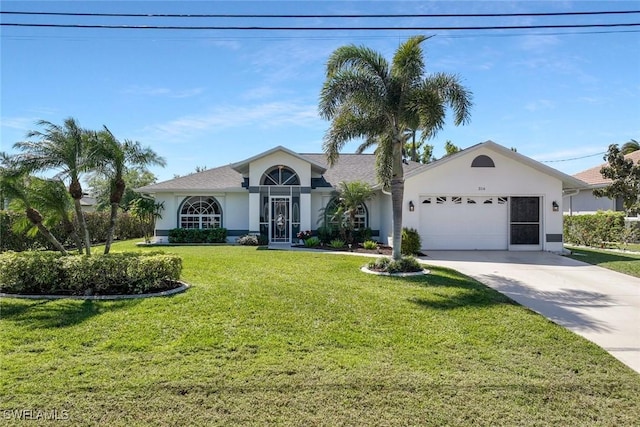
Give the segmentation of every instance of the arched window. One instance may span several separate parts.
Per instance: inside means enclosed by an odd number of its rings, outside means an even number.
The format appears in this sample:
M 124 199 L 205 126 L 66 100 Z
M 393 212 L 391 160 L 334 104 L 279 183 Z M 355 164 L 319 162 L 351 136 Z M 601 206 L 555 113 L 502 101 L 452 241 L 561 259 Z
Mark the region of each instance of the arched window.
M 471 167 L 495 167 L 494 161 L 488 156 L 484 155 L 480 155 L 476 157 L 475 157 L 473 161 L 472 162 Z
M 340 227 L 340 222 L 341 218 L 337 217 L 336 213 L 339 207 L 339 201 L 334 198 L 327 205 L 325 209 L 325 224 L 330 227 L 335 228 Z M 368 216 L 365 204 L 360 204 L 356 210 L 354 221 L 354 229 L 357 230 L 364 229 L 368 227 Z
M 222 211 L 219 204 L 215 198 L 206 196 L 193 196 L 184 200 L 179 211 L 179 228 L 196 229 L 217 228 L 222 226 Z
M 296 185 L 300 185 L 299 177 L 294 171 L 287 167 L 283 166 L 278 166 L 271 169 L 264 174 L 261 181 L 261 185 L 290 186 Z

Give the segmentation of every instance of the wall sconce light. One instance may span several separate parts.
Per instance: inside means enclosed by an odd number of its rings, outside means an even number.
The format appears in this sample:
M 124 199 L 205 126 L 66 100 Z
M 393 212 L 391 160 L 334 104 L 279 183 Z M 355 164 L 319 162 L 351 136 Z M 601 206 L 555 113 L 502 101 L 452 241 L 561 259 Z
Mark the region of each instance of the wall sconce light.
M 409 201 L 409 211 L 412 212 L 415 210 L 415 207 L 413 202 L 411 201 Z
M 560 211 L 559 210 L 559 206 L 557 202 L 555 201 L 553 201 L 552 204 L 552 208 L 554 212 Z

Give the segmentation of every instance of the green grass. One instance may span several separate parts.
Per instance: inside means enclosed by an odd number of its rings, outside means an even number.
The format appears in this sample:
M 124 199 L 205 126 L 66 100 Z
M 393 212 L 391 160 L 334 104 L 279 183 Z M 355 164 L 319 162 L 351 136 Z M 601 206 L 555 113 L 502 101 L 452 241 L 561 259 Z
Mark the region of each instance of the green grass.
M 572 253 L 571 258 L 588 263 L 633 276 L 640 277 L 640 254 L 635 254 L 609 251 L 593 249 L 576 248 L 570 247 Z
M 66 411 L 69 425 L 466 425 L 634 425 L 640 417 L 640 376 L 594 345 L 474 281 L 451 270 L 434 268 L 430 276 L 403 279 L 368 275 L 357 271 L 366 258 L 319 253 L 270 251 L 247 247 L 172 247 L 165 250 L 184 256 L 183 279 L 193 285 L 188 292 L 170 297 L 122 301 L 27 300 L 5 299 L 0 300 L 0 414 L 7 423 L 7 410 Z M 132 250 L 132 242 L 114 244 L 114 250 Z

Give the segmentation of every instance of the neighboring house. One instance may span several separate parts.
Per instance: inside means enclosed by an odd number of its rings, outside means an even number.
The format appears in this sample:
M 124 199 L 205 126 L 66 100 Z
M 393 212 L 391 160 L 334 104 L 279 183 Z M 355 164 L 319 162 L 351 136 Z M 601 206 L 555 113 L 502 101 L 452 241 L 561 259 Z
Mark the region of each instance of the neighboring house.
M 403 226 L 417 229 L 421 236 L 423 249 L 444 249 L 535 250 L 562 251 L 562 192 L 586 188 L 583 182 L 488 140 L 427 165 L 411 162 L 405 165 L 405 188 L 403 208 Z M 300 154 L 279 146 L 243 161 L 143 187 L 136 191 L 152 194 L 157 201 L 165 203 L 161 218 L 156 223 L 155 238 L 157 242 L 166 242 L 169 230 L 178 227 L 187 228 L 226 227 L 230 242 L 247 233 L 266 235 L 272 244 L 288 244 L 296 242 L 295 235 L 302 230 L 315 230 L 323 224 L 321 213 L 333 201 L 335 188 L 339 182 L 360 180 L 369 183 L 377 190 L 375 197 L 362 206 L 358 214 L 358 225 L 371 228 L 374 239 L 386 244 L 391 244 L 392 222 L 391 196 L 376 184 L 375 156 L 371 154 L 341 154 L 336 164 L 329 168 L 324 154 Z
M 598 166 L 593 167 L 572 176 L 588 184 L 589 189 L 565 195 L 563 206 L 564 213 L 569 215 L 580 214 L 592 214 L 598 211 L 604 211 L 608 210 L 617 211 L 624 211 L 623 203 L 621 198 L 613 199 L 606 197 L 597 197 L 593 195 L 593 190 L 599 188 L 605 187 L 612 182 L 610 179 L 603 178 L 600 172 L 603 166 L 608 166 L 607 162 Z M 635 151 L 625 156 L 626 159 L 630 159 L 635 163 L 640 162 L 640 151 Z
M 80 200 L 82 211 L 87 212 L 95 212 L 96 208 L 97 202 L 96 198 L 85 195 Z

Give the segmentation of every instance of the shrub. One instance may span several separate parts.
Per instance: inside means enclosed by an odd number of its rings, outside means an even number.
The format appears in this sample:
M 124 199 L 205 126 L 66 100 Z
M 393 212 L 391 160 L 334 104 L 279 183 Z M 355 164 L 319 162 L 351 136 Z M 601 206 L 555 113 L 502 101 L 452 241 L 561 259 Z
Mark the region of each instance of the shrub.
M 372 236 L 372 232 L 371 228 L 367 227 L 368 228 L 365 228 L 353 231 L 353 237 L 354 243 L 362 243 L 362 242 L 370 240 Z
M 378 248 L 378 243 L 374 241 L 370 240 L 368 240 L 363 243 L 363 248 L 369 250 L 374 250 Z
M 0 291 L 14 293 L 35 294 L 44 293 L 51 289 L 55 290 L 61 281 L 61 272 L 58 263 L 59 258 L 62 256 L 59 252 L 39 251 L 34 251 L 16 252 L 11 251 L 0 254 Z
M 412 228 L 403 228 L 402 233 L 401 253 L 404 255 L 414 255 L 419 253 L 421 248 L 421 241 L 420 236 L 416 230 Z
M 595 214 L 589 215 L 585 215 L 565 216 L 563 226 L 563 238 L 565 242 L 581 245 L 598 247 L 602 246 L 605 242 L 624 242 L 625 238 L 625 225 L 623 212 L 613 212 L 611 211 L 605 212 L 600 211 Z
M 368 267 L 371 270 L 390 273 L 395 273 L 418 272 L 422 271 L 423 269 L 417 259 L 411 256 L 404 256 L 398 260 L 393 260 L 387 257 L 381 257 L 369 262 Z
M 114 253 L 89 257 L 80 255 L 65 256 L 52 252 L 8 252 L 0 255 L 0 291 L 11 293 L 58 294 L 74 295 L 93 294 L 137 294 L 155 291 L 173 287 L 172 283 L 179 280 L 183 262 L 179 256 L 160 253 Z
M 227 231 L 225 228 L 190 229 L 179 228 L 175 228 L 169 231 L 168 238 L 170 243 L 226 243 Z
M 310 237 L 304 241 L 304 246 L 306 247 L 313 248 L 319 246 L 321 242 L 319 238 L 317 237 Z
M 334 239 L 329 243 L 330 247 L 336 249 L 340 249 L 344 247 L 345 246 L 345 242 L 343 240 L 339 239 Z
M 245 235 L 238 238 L 237 242 L 239 245 L 252 246 L 257 246 L 259 245 L 259 241 L 257 236 L 253 235 Z
M 327 244 L 332 240 L 337 239 L 339 235 L 339 231 L 336 227 L 335 229 L 331 227 L 326 226 L 322 226 L 317 229 L 317 236 L 322 243 Z
M 261 234 L 258 237 L 258 244 L 261 246 L 265 246 L 269 244 L 269 239 L 267 235 Z

